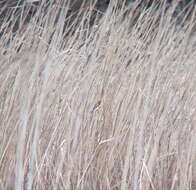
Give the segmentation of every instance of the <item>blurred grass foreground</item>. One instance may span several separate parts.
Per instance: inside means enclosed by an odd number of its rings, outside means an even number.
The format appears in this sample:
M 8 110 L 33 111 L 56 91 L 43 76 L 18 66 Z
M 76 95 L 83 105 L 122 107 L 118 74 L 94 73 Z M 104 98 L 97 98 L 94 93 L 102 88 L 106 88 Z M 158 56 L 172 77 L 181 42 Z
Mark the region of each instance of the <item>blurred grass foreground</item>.
M 155 190 L 196 190 L 196 34 L 196 10 L 195 1 L 191 0 L 182 5 L 182 1 L 136 1 L 129 2 L 117 1 L 77 1 L 59 0 L 41 1 L 37 0 L 17 1 L 13 5 L 10 0 L 1 2 L 0 9 L 1 18 L 0 23 L 0 189 L 5 190 L 47 190 Z

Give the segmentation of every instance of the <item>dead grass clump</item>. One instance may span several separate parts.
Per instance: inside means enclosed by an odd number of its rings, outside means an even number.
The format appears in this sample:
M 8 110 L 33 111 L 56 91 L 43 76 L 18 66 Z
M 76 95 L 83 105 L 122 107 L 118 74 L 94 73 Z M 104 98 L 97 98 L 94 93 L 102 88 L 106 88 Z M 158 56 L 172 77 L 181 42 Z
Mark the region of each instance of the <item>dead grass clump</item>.
M 123 20 L 124 10 L 117 10 L 111 5 L 98 23 L 90 26 L 88 18 L 92 10 L 87 10 L 81 20 L 75 28 L 71 28 L 74 32 L 65 35 L 64 20 L 65 9 L 61 9 L 60 18 L 52 8 L 47 15 L 36 16 L 25 27 L 22 31 L 18 31 L 13 39 L 11 32 L 4 33 L 0 41 L 0 189 L 123 189 L 143 189 L 174 190 L 195 189 L 196 177 L 195 171 L 196 139 L 196 98 L 195 94 L 196 90 L 196 40 L 192 34 L 195 23 L 195 15 L 194 10 L 189 20 L 185 19 L 180 27 L 176 27 L 169 14 L 160 14 L 159 10 L 150 9 L 142 11 L 134 25 L 131 19 L 136 10 L 131 10 Z

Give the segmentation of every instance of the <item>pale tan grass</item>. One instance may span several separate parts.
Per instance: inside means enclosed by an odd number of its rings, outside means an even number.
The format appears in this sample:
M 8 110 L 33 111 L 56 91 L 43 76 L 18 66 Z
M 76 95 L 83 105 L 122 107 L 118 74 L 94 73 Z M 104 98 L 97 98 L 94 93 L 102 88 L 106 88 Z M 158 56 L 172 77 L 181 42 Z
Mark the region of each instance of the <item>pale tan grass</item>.
M 86 18 L 90 10 L 86 11 L 78 26 L 72 34 L 63 35 L 63 20 L 65 19 L 62 14 L 60 22 L 54 23 L 58 13 L 52 10 L 42 18 L 37 15 L 32 19 L 31 24 L 25 26 L 23 32 L 18 32 L 12 41 L 8 43 L 0 40 L 0 139 L 0 188 L 7 189 L 82 189 L 111 189 L 134 189 L 183 190 L 196 188 L 195 160 L 196 156 L 196 98 L 195 94 L 196 90 L 196 45 L 195 38 L 191 37 L 195 14 L 189 21 L 185 20 L 182 27 L 176 28 L 169 15 L 162 15 L 160 24 L 153 22 L 161 15 L 153 13 L 154 9 L 142 11 L 135 25 L 131 24 L 130 17 L 132 12 L 123 19 L 123 10 L 116 10 L 111 6 L 99 22 L 90 27 Z M 51 13 L 54 17 L 50 20 Z

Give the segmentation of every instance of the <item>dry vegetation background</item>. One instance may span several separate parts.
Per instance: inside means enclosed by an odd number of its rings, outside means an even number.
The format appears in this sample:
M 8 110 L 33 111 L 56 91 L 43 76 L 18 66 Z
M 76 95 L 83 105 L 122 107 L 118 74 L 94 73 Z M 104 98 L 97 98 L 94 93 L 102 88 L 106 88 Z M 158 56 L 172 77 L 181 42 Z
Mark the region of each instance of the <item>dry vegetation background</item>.
M 152 190 L 196 190 L 196 63 L 195 8 L 194 1 L 190 1 L 189 8 L 173 17 L 177 4 L 176 0 L 164 14 L 164 3 L 159 7 L 153 6 L 147 9 L 137 6 L 137 2 L 130 5 L 128 12 L 125 7 L 117 8 L 115 1 L 111 2 L 103 15 L 102 9 L 90 4 L 79 9 L 77 15 L 70 18 L 74 13 L 69 11 L 67 2 L 58 0 L 48 4 L 42 0 L 34 13 L 29 5 L 21 9 L 22 13 L 18 15 L 10 11 L 1 23 L 0 30 L 1 35 L 0 40 L 0 189 L 11 190 L 51 189 L 116 190 Z M 26 22 L 24 18 L 31 13 L 33 17 Z M 19 22 L 17 30 L 13 29 L 15 22 Z

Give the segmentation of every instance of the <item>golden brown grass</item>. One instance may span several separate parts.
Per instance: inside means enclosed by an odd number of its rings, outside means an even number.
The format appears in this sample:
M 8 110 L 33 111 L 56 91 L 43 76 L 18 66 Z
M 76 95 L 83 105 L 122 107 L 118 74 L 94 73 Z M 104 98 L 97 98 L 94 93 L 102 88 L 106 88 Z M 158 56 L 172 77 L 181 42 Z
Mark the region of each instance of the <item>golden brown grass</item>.
M 63 25 L 65 17 L 64 11 L 55 25 L 58 7 L 51 8 L 45 16 L 39 11 L 31 21 L 17 32 L 12 40 L 7 40 L 14 35 L 10 32 L 4 33 L 0 40 L 0 189 L 29 189 L 52 189 L 115 190 L 119 189 L 148 190 L 177 190 L 196 189 L 196 134 L 196 40 L 193 34 L 195 15 L 194 11 L 190 19 L 185 19 L 181 27 L 176 27 L 170 16 L 170 12 L 166 15 L 160 15 L 160 9 L 153 14 L 153 9 L 143 10 L 134 26 L 131 20 L 136 12 L 132 11 L 122 20 L 123 10 L 117 11 L 110 6 L 98 24 L 89 27 L 87 19 L 92 10 L 85 12 L 86 16 L 81 20 L 72 36 L 63 36 Z M 155 22 L 160 16 L 160 23 Z

